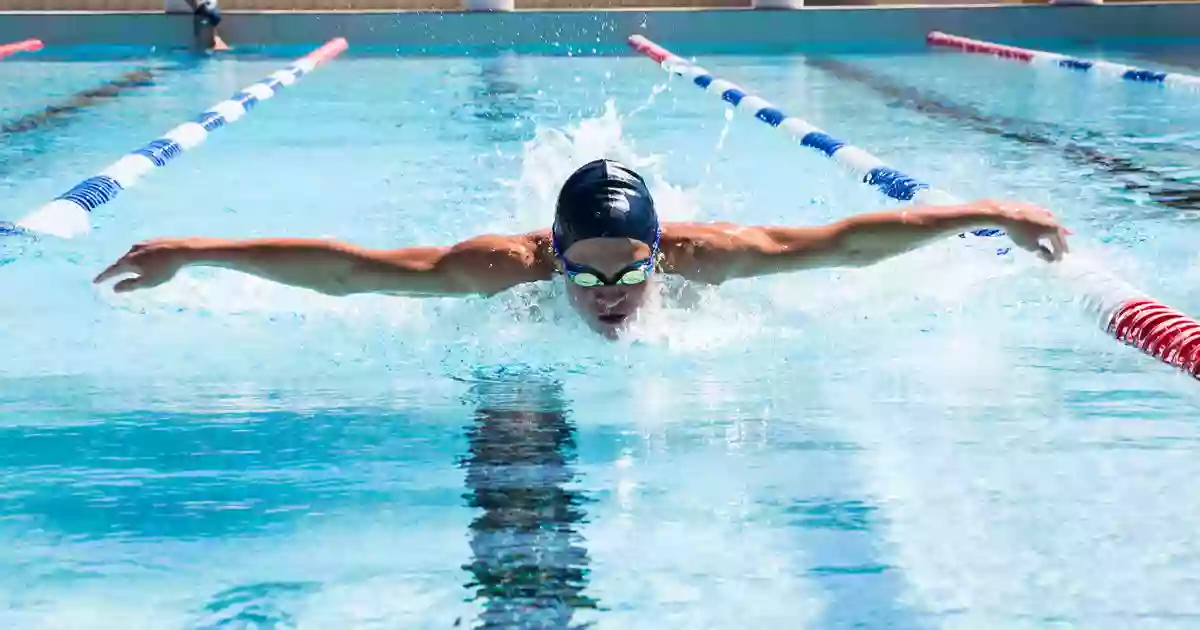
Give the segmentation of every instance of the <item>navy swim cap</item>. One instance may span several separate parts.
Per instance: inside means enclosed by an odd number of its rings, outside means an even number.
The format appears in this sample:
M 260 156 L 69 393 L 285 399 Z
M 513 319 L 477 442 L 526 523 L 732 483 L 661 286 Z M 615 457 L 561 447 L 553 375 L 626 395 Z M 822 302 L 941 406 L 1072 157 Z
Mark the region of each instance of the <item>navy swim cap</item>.
M 643 242 L 655 248 L 658 242 L 659 222 L 653 198 L 644 180 L 634 171 L 615 161 L 603 159 L 591 162 L 581 167 L 566 180 L 559 194 L 553 231 L 555 245 L 560 255 L 578 241 L 602 237 L 625 237 Z

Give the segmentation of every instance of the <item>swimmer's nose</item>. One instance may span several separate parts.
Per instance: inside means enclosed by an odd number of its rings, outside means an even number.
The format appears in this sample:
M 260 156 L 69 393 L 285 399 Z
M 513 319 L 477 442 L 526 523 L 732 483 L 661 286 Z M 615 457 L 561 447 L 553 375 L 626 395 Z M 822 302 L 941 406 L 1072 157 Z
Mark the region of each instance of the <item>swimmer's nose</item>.
M 625 292 L 618 290 L 608 290 L 609 287 L 597 288 L 594 294 L 594 300 L 597 306 L 607 309 L 612 309 L 620 305 L 626 300 L 627 296 Z

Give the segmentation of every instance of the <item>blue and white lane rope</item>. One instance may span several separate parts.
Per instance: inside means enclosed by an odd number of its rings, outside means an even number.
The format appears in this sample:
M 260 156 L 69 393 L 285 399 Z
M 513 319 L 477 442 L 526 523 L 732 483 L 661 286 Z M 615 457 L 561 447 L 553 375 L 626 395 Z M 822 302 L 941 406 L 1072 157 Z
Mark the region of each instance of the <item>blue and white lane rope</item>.
M 99 173 L 82 181 L 60 196 L 29 214 L 14 225 L 0 222 L 0 236 L 47 234 L 67 239 L 90 231 L 89 213 L 98 207 L 115 199 L 121 191 L 130 188 L 155 168 L 164 166 L 184 152 L 202 143 L 212 131 L 238 120 L 259 102 L 272 98 L 280 88 L 289 86 L 324 62 L 340 54 L 349 47 L 345 38 L 335 38 L 282 69 L 236 93 L 232 98 L 217 104 L 200 114 L 195 120 L 181 124 L 157 139 L 126 155 Z
M 1167 87 L 1182 87 L 1200 91 L 1200 77 L 1177 73 L 1171 73 L 1139 68 L 1106 61 L 1071 57 L 1051 52 L 1021 48 L 958 36 L 931 30 L 927 35 L 927 41 L 930 45 L 947 47 L 966 52 L 987 54 L 1034 64 L 1042 64 L 1069 70 L 1088 72 L 1116 79 L 1141 83 L 1160 84 Z
M 764 123 L 786 130 L 803 146 L 819 151 L 892 199 L 927 205 L 950 205 L 960 202 L 954 196 L 886 165 L 882 160 L 864 150 L 837 139 L 801 118 L 790 116 L 769 102 L 728 81 L 717 78 L 703 68 L 679 57 L 640 35 L 634 35 L 628 39 L 631 46 L 660 64 L 668 71 L 686 78 L 705 91 L 713 93 L 736 108 L 752 115 Z M 988 228 L 975 230 L 971 234 L 983 237 L 1002 236 L 1004 231 Z M 997 253 L 1004 254 L 1010 250 L 1002 247 Z
M 1052 266 L 1054 270 L 1071 284 L 1085 309 L 1097 318 L 1100 328 L 1120 342 L 1132 345 L 1162 362 L 1184 370 L 1200 380 L 1200 322 L 1153 299 L 1126 282 L 1105 271 L 1068 257 Z M 930 204 L 959 204 L 962 200 L 889 168 L 868 153 L 837 140 L 801 119 L 790 117 L 764 99 L 751 95 L 736 85 L 716 78 L 701 67 L 677 56 L 640 35 L 629 37 L 630 46 L 659 63 L 668 72 L 686 77 L 703 90 L 716 94 L 723 100 L 773 126 L 782 127 L 800 138 L 802 145 L 816 149 L 862 176 L 863 182 L 874 186 L 893 199 Z M 999 230 L 981 230 L 973 233 L 979 236 L 998 236 L 1004 233 Z

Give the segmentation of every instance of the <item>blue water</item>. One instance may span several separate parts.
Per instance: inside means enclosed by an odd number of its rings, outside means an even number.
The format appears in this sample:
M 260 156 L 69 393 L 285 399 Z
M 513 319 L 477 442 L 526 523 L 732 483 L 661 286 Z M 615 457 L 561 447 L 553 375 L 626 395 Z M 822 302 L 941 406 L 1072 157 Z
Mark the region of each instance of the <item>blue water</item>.
M 546 225 L 557 185 L 579 163 L 607 154 L 644 169 L 667 218 L 809 225 L 894 204 L 784 136 L 640 58 L 389 58 L 345 56 L 306 77 L 95 212 L 91 236 L 25 248 L 0 272 L 0 627 L 25 629 L 518 628 L 1190 628 L 1200 622 L 1198 384 L 1102 334 L 1076 303 L 1077 291 L 1030 257 L 981 255 L 953 239 L 868 269 L 816 271 L 741 282 L 703 292 L 701 309 L 654 311 L 621 343 L 597 340 L 560 305 L 533 316 L 525 305 L 554 285 L 483 299 L 330 298 L 217 270 L 192 270 L 157 290 L 116 296 L 89 280 L 136 241 L 160 235 L 329 236 L 377 247 L 450 242 L 484 231 L 518 231 Z M 883 56 L 710 56 L 706 68 L 957 196 L 1016 198 L 1049 206 L 1075 231 L 1074 252 L 1187 313 L 1200 313 L 1200 258 L 1195 251 L 1200 183 L 1200 111 L 1192 94 L 1114 83 L 975 56 L 925 53 Z M 48 62 L 25 57 L 0 62 L 0 120 L 13 120 L 137 67 L 151 67 L 157 80 L 57 119 L 54 126 L 5 135 L 0 151 L 0 219 L 15 220 L 119 157 L 282 66 L 287 58 Z

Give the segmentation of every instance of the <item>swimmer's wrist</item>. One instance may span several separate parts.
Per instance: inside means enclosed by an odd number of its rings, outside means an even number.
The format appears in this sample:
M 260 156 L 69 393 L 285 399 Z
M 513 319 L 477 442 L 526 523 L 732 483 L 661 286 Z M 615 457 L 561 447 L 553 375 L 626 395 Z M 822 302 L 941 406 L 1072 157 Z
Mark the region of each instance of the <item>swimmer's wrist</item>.
M 900 216 L 901 223 L 917 226 L 923 226 L 934 229 L 954 231 L 968 229 L 1006 227 L 1014 218 L 997 204 L 990 202 L 972 202 L 958 205 L 930 206 L 901 211 Z
M 1007 230 L 1013 223 L 1020 220 L 1019 216 L 1004 205 L 990 200 L 981 200 L 961 205 L 963 222 L 960 227 L 964 229 L 998 228 Z
M 172 254 L 179 266 L 197 266 L 217 264 L 226 262 L 229 242 L 221 239 L 195 238 L 190 238 L 182 240 L 174 246 Z

